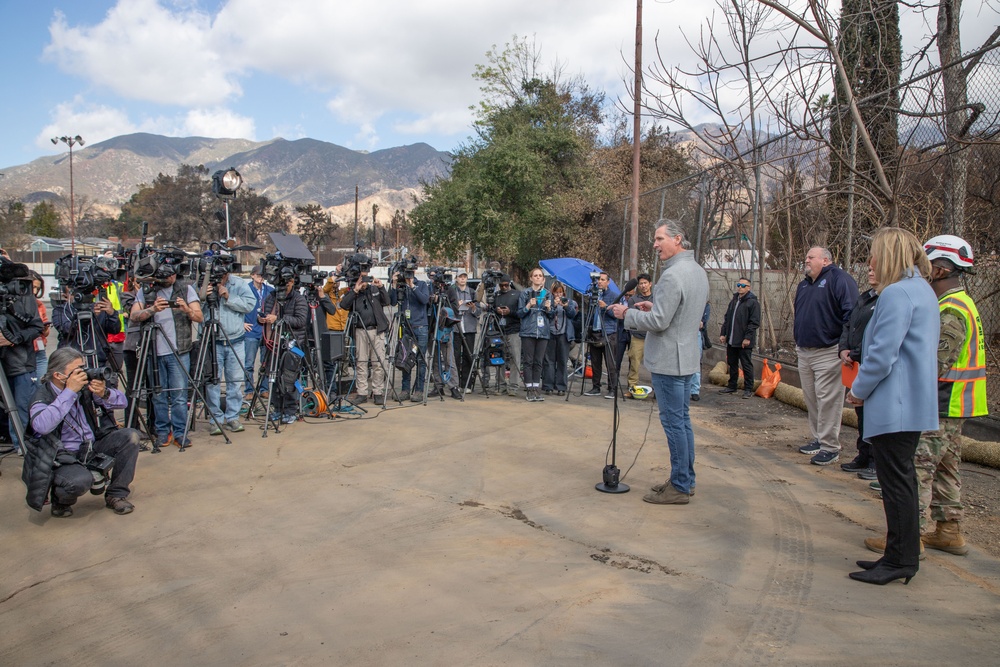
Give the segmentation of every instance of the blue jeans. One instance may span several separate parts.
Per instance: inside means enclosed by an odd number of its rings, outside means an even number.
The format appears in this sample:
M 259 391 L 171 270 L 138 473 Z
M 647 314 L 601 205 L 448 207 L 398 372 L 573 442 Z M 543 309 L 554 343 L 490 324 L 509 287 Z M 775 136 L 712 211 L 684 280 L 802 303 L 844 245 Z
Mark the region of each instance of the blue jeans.
M 426 371 L 426 364 L 425 360 L 426 356 L 428 341 L 428 326 L 411 325 L 412 332 L 415 337 L 419 350 L 419 354 L 417 362 L 417 376 L 416 385 L 412 387 L 413 391 L 419 393 L 423 391 L 424 387 Z M 408 391 L 411 386 L 411 373 L 403 370 L 402 375 L 402 391 Z
M 254 372 L 254 368 L 258 355 L 258 349 L 261 363 L 262 364 L 266 349 L 262 344 L 262 338 L 255 338 L 245 337 L 243 340 L 246 374 L 251 380 L 255 377 Z M 265 371 L 262 367 L 261 375 L 259 382 L 261 390 L 268 390 L 268 383 Z M 255 388 L 252 382 L 246 384 L 244 391 L 251 394 Z
M 27 430 L 29 423 L 29 408 L 36 386 L 31 371 L 14 376 L 7 376 L 8 384 L 13 395 L 17 411 L 23 427 Z M 9 421 L 9 429 L 12 442 L 19 451 L 23 451 L 15 428 L 12 421 Z
M 701 379 L 701 361 L 703 357 L 704 351 L 702 344 L 702 335 L 700 329 L 697 338 L 697 343 L 699 351 L 699 362 L 698 371 L 693 374 L 692 379 L 692 383 L 690 391 L 690 395 L 700 395 Z
M 46 351 L 44 349 L 35 351 L 36 370 L 33 376 L 36 380 L 40 379 L 47 371 L 48 363 Z
M 225 378 L 227 400 L 225 414 L 221 409 L 221 376 L 218 383 L 207 385 L 206 390 L 206 399 L 208 408 L 215 419 L 221 425 L 238 419 L 239 414 L 242 403 L 242 393 L 240 389 L 243 382 L 244 362 L 244 340 L 232 342 L 232 349 L 222 342 L 216 342 L 217 364 L 221 375 Z
M 173 432 L 175 439 L 179 440 L 185 432 L 187 419 L 187 394 L 188 386 L 187 371 L 189 371 L 189 353 L 178 354 L 181 361 L 180 365 L 172 353 L 157 357 L 160 384 L 163 390 L 153 395 L 155 418 L 155 431 L 160 438 Z
M 658 405 L 660 420 L 668 441 L 671 466 L 670 483 L 680 492 L 688 494 L 695 485 L 694 461 L 695 456 L 693 431 L 689 415 L 689 406 L 693 375 L 676 376 L 652 373 L 652 383 Z

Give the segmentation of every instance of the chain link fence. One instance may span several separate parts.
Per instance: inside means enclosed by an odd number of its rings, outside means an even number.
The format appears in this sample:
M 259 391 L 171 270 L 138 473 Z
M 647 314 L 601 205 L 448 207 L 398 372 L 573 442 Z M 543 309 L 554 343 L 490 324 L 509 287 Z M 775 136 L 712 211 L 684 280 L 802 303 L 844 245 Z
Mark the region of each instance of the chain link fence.
M 827 245 L 840 265 L 848 267 L 860 286 L 867 285 L 867 262 L 871 232 L 876 226 L 844 222 L 842 209 L 829 206 L 823 169 L 829 163 L 822 143 L 810 146 L 791 134 L 769 138 L 766 146 L 753 152 L 757 159 L 717 163 L 702 171 L 641 194 L 638 270 L 655 275 L 658 263 L 651 248 L 657 220 L 664 217 L 679 220 L 710 277 L 711 333 L 717 332 L 739 276 L 750 277 L 762 306 L 762 322 L 757 353 L 785 364 L 796 364 L 792 332 L 795 288 L 802 278 L 802 261 L 811 245 Z M 941 233 L 958 233 L 973 245 L 978 273 L 967 277 L 967 288 L 980 311 L 987 347 L 988 395 L 991 413 L 1000 417 L 1000 49 L 994 48 L 962 63 L 968 66 L 968 115 L 963 135 L 955 142 L 945 142 L 943 95 L 940 71 L 921 75 L 901 86 L 898 122 L 900 149 L 894 175 L 898 224 L 924 240 Z M 598 256 L 622 278 L 626 277 L 630 199 L 606 207 Z M 950 228 L 945 211 L 946 159 L 956 155 L 968 161 L 964 224 L 959 230 Z

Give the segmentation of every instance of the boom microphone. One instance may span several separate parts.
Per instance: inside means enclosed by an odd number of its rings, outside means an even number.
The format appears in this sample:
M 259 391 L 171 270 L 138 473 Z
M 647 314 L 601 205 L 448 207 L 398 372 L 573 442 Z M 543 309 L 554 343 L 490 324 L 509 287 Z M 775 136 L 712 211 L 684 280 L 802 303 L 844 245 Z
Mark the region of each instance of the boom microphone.
M 633 290 L 637 287 L 638 279 L 632 278 L 625 284 L 621 291 L 621 295 L 624 295 Z

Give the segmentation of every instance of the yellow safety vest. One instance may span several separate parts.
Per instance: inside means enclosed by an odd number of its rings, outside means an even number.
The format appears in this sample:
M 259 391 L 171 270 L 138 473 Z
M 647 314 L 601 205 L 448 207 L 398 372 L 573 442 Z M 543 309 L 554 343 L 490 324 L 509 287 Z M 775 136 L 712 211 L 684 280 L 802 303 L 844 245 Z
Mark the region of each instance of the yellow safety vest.
M 980 416 L 988 414 L 986 394 L 986 357 L 983 330 L 979 313 L 973 301 L 964 290 L 943 296 L 939 301 L 940 312 L 952 311 L 964 319 L 966 326 L 966 335 L 960 355 L 954 365 L 939 378 L 939 406 L 941 416 L 953 418 L 963 418 Z
M 122 310 L 120 294 L 121 284 L 115 281 L 113 281 L 108 284 L 106 292 L 109 301 L 117 311 L 121 326 L 119 334 L 108 334 L 107 338 L 109 342 L 124 342 L 126 330 L 125 317 Z

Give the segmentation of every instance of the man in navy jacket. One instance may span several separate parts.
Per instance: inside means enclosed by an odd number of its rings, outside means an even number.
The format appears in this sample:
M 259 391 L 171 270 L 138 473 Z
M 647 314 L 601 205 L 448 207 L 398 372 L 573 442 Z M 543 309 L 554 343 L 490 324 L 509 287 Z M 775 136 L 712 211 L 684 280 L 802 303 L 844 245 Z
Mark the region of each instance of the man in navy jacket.
M 799 283 L 795 296 L 794 331 L 800 380 L 808 410 L 811 438 L 810 442 L 799 448 L 800 453 L 812 455 L 811 464 L 828 465 L 838 461 L 841 447 L 839 437 L 844 401 L 844 390 L 841 380 L 841 362 L 838 351 L 840 337 L 858 297 L 858 288 L 854 279 L 847 273 L 833 264 L 830 251 L 822 247 L 812 247 L 805 258 L 804 280 Z

